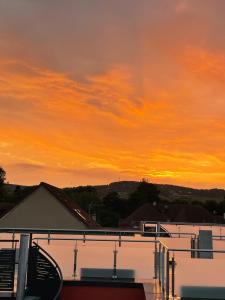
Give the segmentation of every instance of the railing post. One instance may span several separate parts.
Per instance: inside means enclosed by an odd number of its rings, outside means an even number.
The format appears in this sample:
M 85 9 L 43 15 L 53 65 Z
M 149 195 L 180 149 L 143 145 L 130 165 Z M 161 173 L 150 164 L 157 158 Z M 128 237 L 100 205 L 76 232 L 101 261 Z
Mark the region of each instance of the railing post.
M 161 271 L 162 265 L 162 246 L 160 242 L 159 244 L 159 258 L 158 262 L 159 260 L 158 269 L 158 275 L 159 283 L 161 286 L 161 273 L 162 269 Z
M 12 235 L 12 249 L 16 248 L 15 247 L 15 232 L 13 232 Z
M 155 244 L 154 259 L 154 279 L 157 279 L 157 266 L 158 268 L 157 255 L 158 253 L 157 252 L 158 248 L 157 250 L 157 241 L 155 236 Z
M 175 297 L 175 261 L 174 256 L 173 254 L 172 261 L 172 297 Z
M 169 296 L 170 280 L 170 267 L 169 263 L 171 262 L 169 262 L 170 254 L 168 250 L 167 249 L 166 258 L 166 300 L 169 300 Z
M 78 254 L 77 243 L 76 241 L 76 245 L 74 251 L 74 263 L 73 276 L 75 280 L 76 277 L 77 263 Z
M 165 291 L 165 248 L 163 245 L 162 254 L 162 263 L 161 280 L 162 290 L 164 294 Z
M 157 232 L 157 236 L 161 237 L 161 229 L 160 222 L 157 222 L 156 230 Z
M 24 299 L 26 284 L 27 269 L 28 265 L 29 247 L 29 235 L 27 234 L 21 234 L 20 240 L 19 259 L 18 272 L 17 289 L 17 293 L 16 300 L 22 300 Z
M 33 240 L 33 234 L 31 233 L 28 235 L 30 236 L 29 239 L 29 248 L 31 248 Z
M 145 225 L 144 221 L 141 221 L 140 224 L 140 230 L 142 233 L 143 236 L 144 234 L 144 229 Z
M 113 251 L 114 256 L 113 263 L 113 279 L 116 279 L 117 277 L 117 256 L 118 252 L 116 248 L 116 244 L 115 246 L 115 249 Z
M 48 245 L 50 245 L 51 235 L 49 231 L 48 234 Z
M 121 233 L 119 236 L 119 247 L 121 247 Z
M 86 240 L 86 236 L 84 232 L 83 237 L 83 246 L 85 246 Z
M 191 249 L 194 249 L 195 245 L 194 238 L 191 237 Z M 191 258 L 194 258 L 195 254 L 195 252 L 193 251 L 191 251 Z

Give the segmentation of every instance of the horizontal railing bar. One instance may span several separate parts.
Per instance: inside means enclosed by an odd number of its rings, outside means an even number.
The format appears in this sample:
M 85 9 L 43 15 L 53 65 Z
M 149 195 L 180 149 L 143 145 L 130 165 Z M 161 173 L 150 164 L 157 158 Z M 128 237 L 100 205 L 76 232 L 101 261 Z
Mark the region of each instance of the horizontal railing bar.
M 167 225 L 183 225 L 200 226 L 210 226 L 225 227 L 225 224 L 207 223 L 194 223 L 178 222 L 164 222 L 148 221 L 142 221 L 143 225 L 148 224 L 154 224 L 158 225 L 156 224 L 162 225 L 166 224 Z
M 221 250 L 205 249 L 191 249 L 175 248 L 168 248 L 168 251 L 177 252 L 202 252 L 217 253 L 225 253 L 225 250 Z
M 168 234 L 173 235 L 171 234 L 183 235 L 192 236 L 196 236 L 196 234 L 195 233 L 191 233 L 183 232 L 185 233 L 181 232 L 168 232 L 170 231 L 166 232 Z M 161 232 L 156 232 L 156 234 L 157 234 Z M 160 233 L 162 234 L 164 233 L 162 232 Z
M 86 229 L 82 230 L 64 229 L 50 229 L 32 228 L 0 228 L 0 233 L 47 233 L 53 233 L 58 234 L 56 233 L 65 234 L 95 234 L 99 233 L 106 234 L 114 234 L 118 235 L 133 234 L 143 234 L 143 231 L 131 230 L 122 230 L 102 229 Z
M 157 240 L 131 240 L 113 239 L 99 239 L 83 238 L 51 238 L 53 237 L 47 238 L 41 238 L 38 237 L 33 239 L 34 240 L 43 240 L 52 241 L 50 240 L 57 241 L 85 241 L 85 242 L 89 241 L 93 241 L 102 242 L 100 241 L 109 242 L 116 242 L 121 243 L 119 242 L 127 243 L 125 242 L 132 243 L 159 243 L 159 241 Z
M 15 243 L 20 241 L 18 240 L 1 240 L 0 238 L 0 243 L 6 242 L 4 243 L 10 242 L 10 243 L 14 242 L 15 242 Z
M 136 234 L 142 235 L 142 236 L 146 234 L 147 233 L 152 234 L 152 238 L 156 235 L 160 236 L 168 234 L 171 235 L 176 235 L 180 237 L 183 235 L 184 236 L 195 236 L 197 235 L 193 233 L 183 232 L 185 233 L 177 232 L 161 232 L 163 231 L 155 232 L 136 231 L 130 230 L 126 231 L 108 230 L 103 230 L 87 229 L 83 230 L 59 229 L 49 229 L 29 228 L 0 228 L 0 233 L 17 233 L 48 234 L 53 234 L 80 235 L 105 235 L 126 236 L 132 236 Z
M 135 231 L 131 230 L 127 231 L 107 230 L 99 230 L 89 229 L 81 230 L 61 229 L 48 229 L 28 228 L 0 228 L 0 233 L 25 233 L 23 232 L 30 233 L 45 233 L 50 234 L 48 233 L 55 234 L 59 233 L 64 234 L 97 234 L 101 234 L 101 233 L 105 234 L 109 234 L 111 233 L 117 235 L 138 234 L 142 235 L 147 233 L 155 235 L 164 235 L 168 234 L 185 235 L 196 235 L 195 233 L 185 232 L 168 232 L 158 231 L 154 232 L 140 231 Z

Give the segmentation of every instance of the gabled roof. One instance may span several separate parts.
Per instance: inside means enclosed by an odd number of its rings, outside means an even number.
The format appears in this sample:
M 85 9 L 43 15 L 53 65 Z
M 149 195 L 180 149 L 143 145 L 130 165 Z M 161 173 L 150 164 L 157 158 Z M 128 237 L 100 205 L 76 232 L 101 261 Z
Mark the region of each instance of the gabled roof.
M 126 218 L 122 220 L 121 219 L 120 225 L 125 227 L 131 225 L 133 225 L 141 221 L 150 221 L 148 220 L 155 221 L 166 221 L 166 219 L 165 215 L 158 211 L 152 203 L 145 203 Z
M 132 227 L 137 224 L 141 221 L 156 221 L 161 222 L 165 221 L 174 222 L 200 223 L 223 223 L 222 217 L 213 215 L 204 208 L 198 205 L 184 204 L 179 204 L 169 203 L 165 204 L 159 203 L 155 206 L 150 203 L 145 203 L 126 218 L 120 221 L 120 225 L 123 227 Z
M 33 186 L 28 189 L 24 194 L 23 198 L 16 204 L 14 204 L 12 208 L 12 206 L 7 207 L 0 217 L 2 217 L 9 213 L 11 209 L 13 209 L 26 199 L 28 197 L 34 193 L 35 191 L 41 187 L 43 187 L 55 198 L 75 217 L 89 228 L 96 228 L 100 227 L 93 219 L 68 196 L 63 190 L 52 185 L 48 184 L 44 182 L 42 182 L 37 186 Z
M 91 228 L 96 228 L 100 226 L 92 219 L 92 218 L 69 197 L 63 190 L 52 185 L 48 184 L 44 182 L 41 182 L 39 186 L 37 188 L 41 187 L 41 186 L 45 188 L 47 190 L 58 200 L 78 219 L 88 227 Z
M 0 205 L 0 218 L 3 216 L 10 210 L 14 207 L 14 204 L 9 202 L 1 202 Z
M 182 204 L 172 204 L 168 206 L 168 210 L 167 215 L 169 220 L 173 222 L 181 222 L 200 223 L 213 223 L 218 221 L 218 218 L 210 213 L 203 207 L 198 205 Z

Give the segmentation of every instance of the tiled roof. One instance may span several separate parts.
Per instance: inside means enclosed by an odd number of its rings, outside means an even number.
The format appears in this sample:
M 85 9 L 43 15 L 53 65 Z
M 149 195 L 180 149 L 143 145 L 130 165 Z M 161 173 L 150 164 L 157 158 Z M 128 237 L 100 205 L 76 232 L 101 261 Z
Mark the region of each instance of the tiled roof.
M 51 185 L 44 182 L 41 182 L 39 186 L 38 187 L 42 186 L 45 188 L 56 198 L 77 218 L 88 227 L 91 228 L 96 228 L 100 226 L 81 208 L 61 189 Z
M 89 228 L 94 228 L 92 229 L 98 228 L 101 226 L 95 222 L 85 211 L 81 208 L 61 189 L 51 185 L 44 182 L 42 182 L 37 186 L 33 186 L 23 193 L 23 197 L 16 204 L 12 204 L 4 205 L 4 209 L 2 208 L 0 204 L 0 217 L 2 217 L 8 213 L 9 213 L 11 209 L 12 209 L 18 205 L 25 199 L 42 186 L 43 187 L 49 192 L 59 201 L 65 206 L 65 208 L 69 210 L 71 214 L 79 220 Z
M 137 222 L 144 221 L 150 221 L 148 220 L 155 221 L 166 221 L 166 218 L 164 214 L 162 213 L 150 203 L 146 203 L 140 207 L 136 210 L 130 215 L 126 218 L 122 220 L 121 219 L 120 226 L 127 226 L 136 224 Z
M 180 222 L 201 223 L 212 223 L 217 222 L 217 216 L 215 216 L 210 213 L 203 207 L 198 205 L 182 204 L 172 204 L 168 206 L 167 217 L 169 221 L 174 222 Z
M 184 204 L 165 204 L 159 203 L 155 206 L 150 203 L 145 203 L 126 218 L 120 221 L 120 226 L 127 227 L 133 227 L 131 226 L 136 225 L 141 221 L 156 221 L 161 222 L 165 221 L 174 222 L 201 223 L 222 223 L 222 217 L 213 215 L 209 213 L 205 208 L 198 205 Z

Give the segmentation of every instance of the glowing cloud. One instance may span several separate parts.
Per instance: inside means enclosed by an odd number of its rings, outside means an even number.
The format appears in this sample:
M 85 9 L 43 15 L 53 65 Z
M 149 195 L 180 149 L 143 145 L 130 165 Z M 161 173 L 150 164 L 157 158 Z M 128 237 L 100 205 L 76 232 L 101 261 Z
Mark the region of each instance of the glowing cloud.
M 9 181 L 24 184 L 33 184 L 44 180 L 60 186 L 70 185 L 106 183 L 115 180 L 139 180 L 147 177 L 154 182 L 163 182 L 201 187 L 225 187 L 225 164 L 224 143 L 225 123 L 225 45 L 220 28 L 224 27 L 225 18 L 222 12 L 225 5 L 220 1 L 149 1 L 117 0 L 105 2 L 100 0 L 93 0 L 88 7 L 81 0 L 71 1 L 55 1 L 55 9 L 53 13 L 49 0 L 40 3 L 21 0 L 13 11 L 11 1 L 0 3 L 0 164 L 6 169 Z

